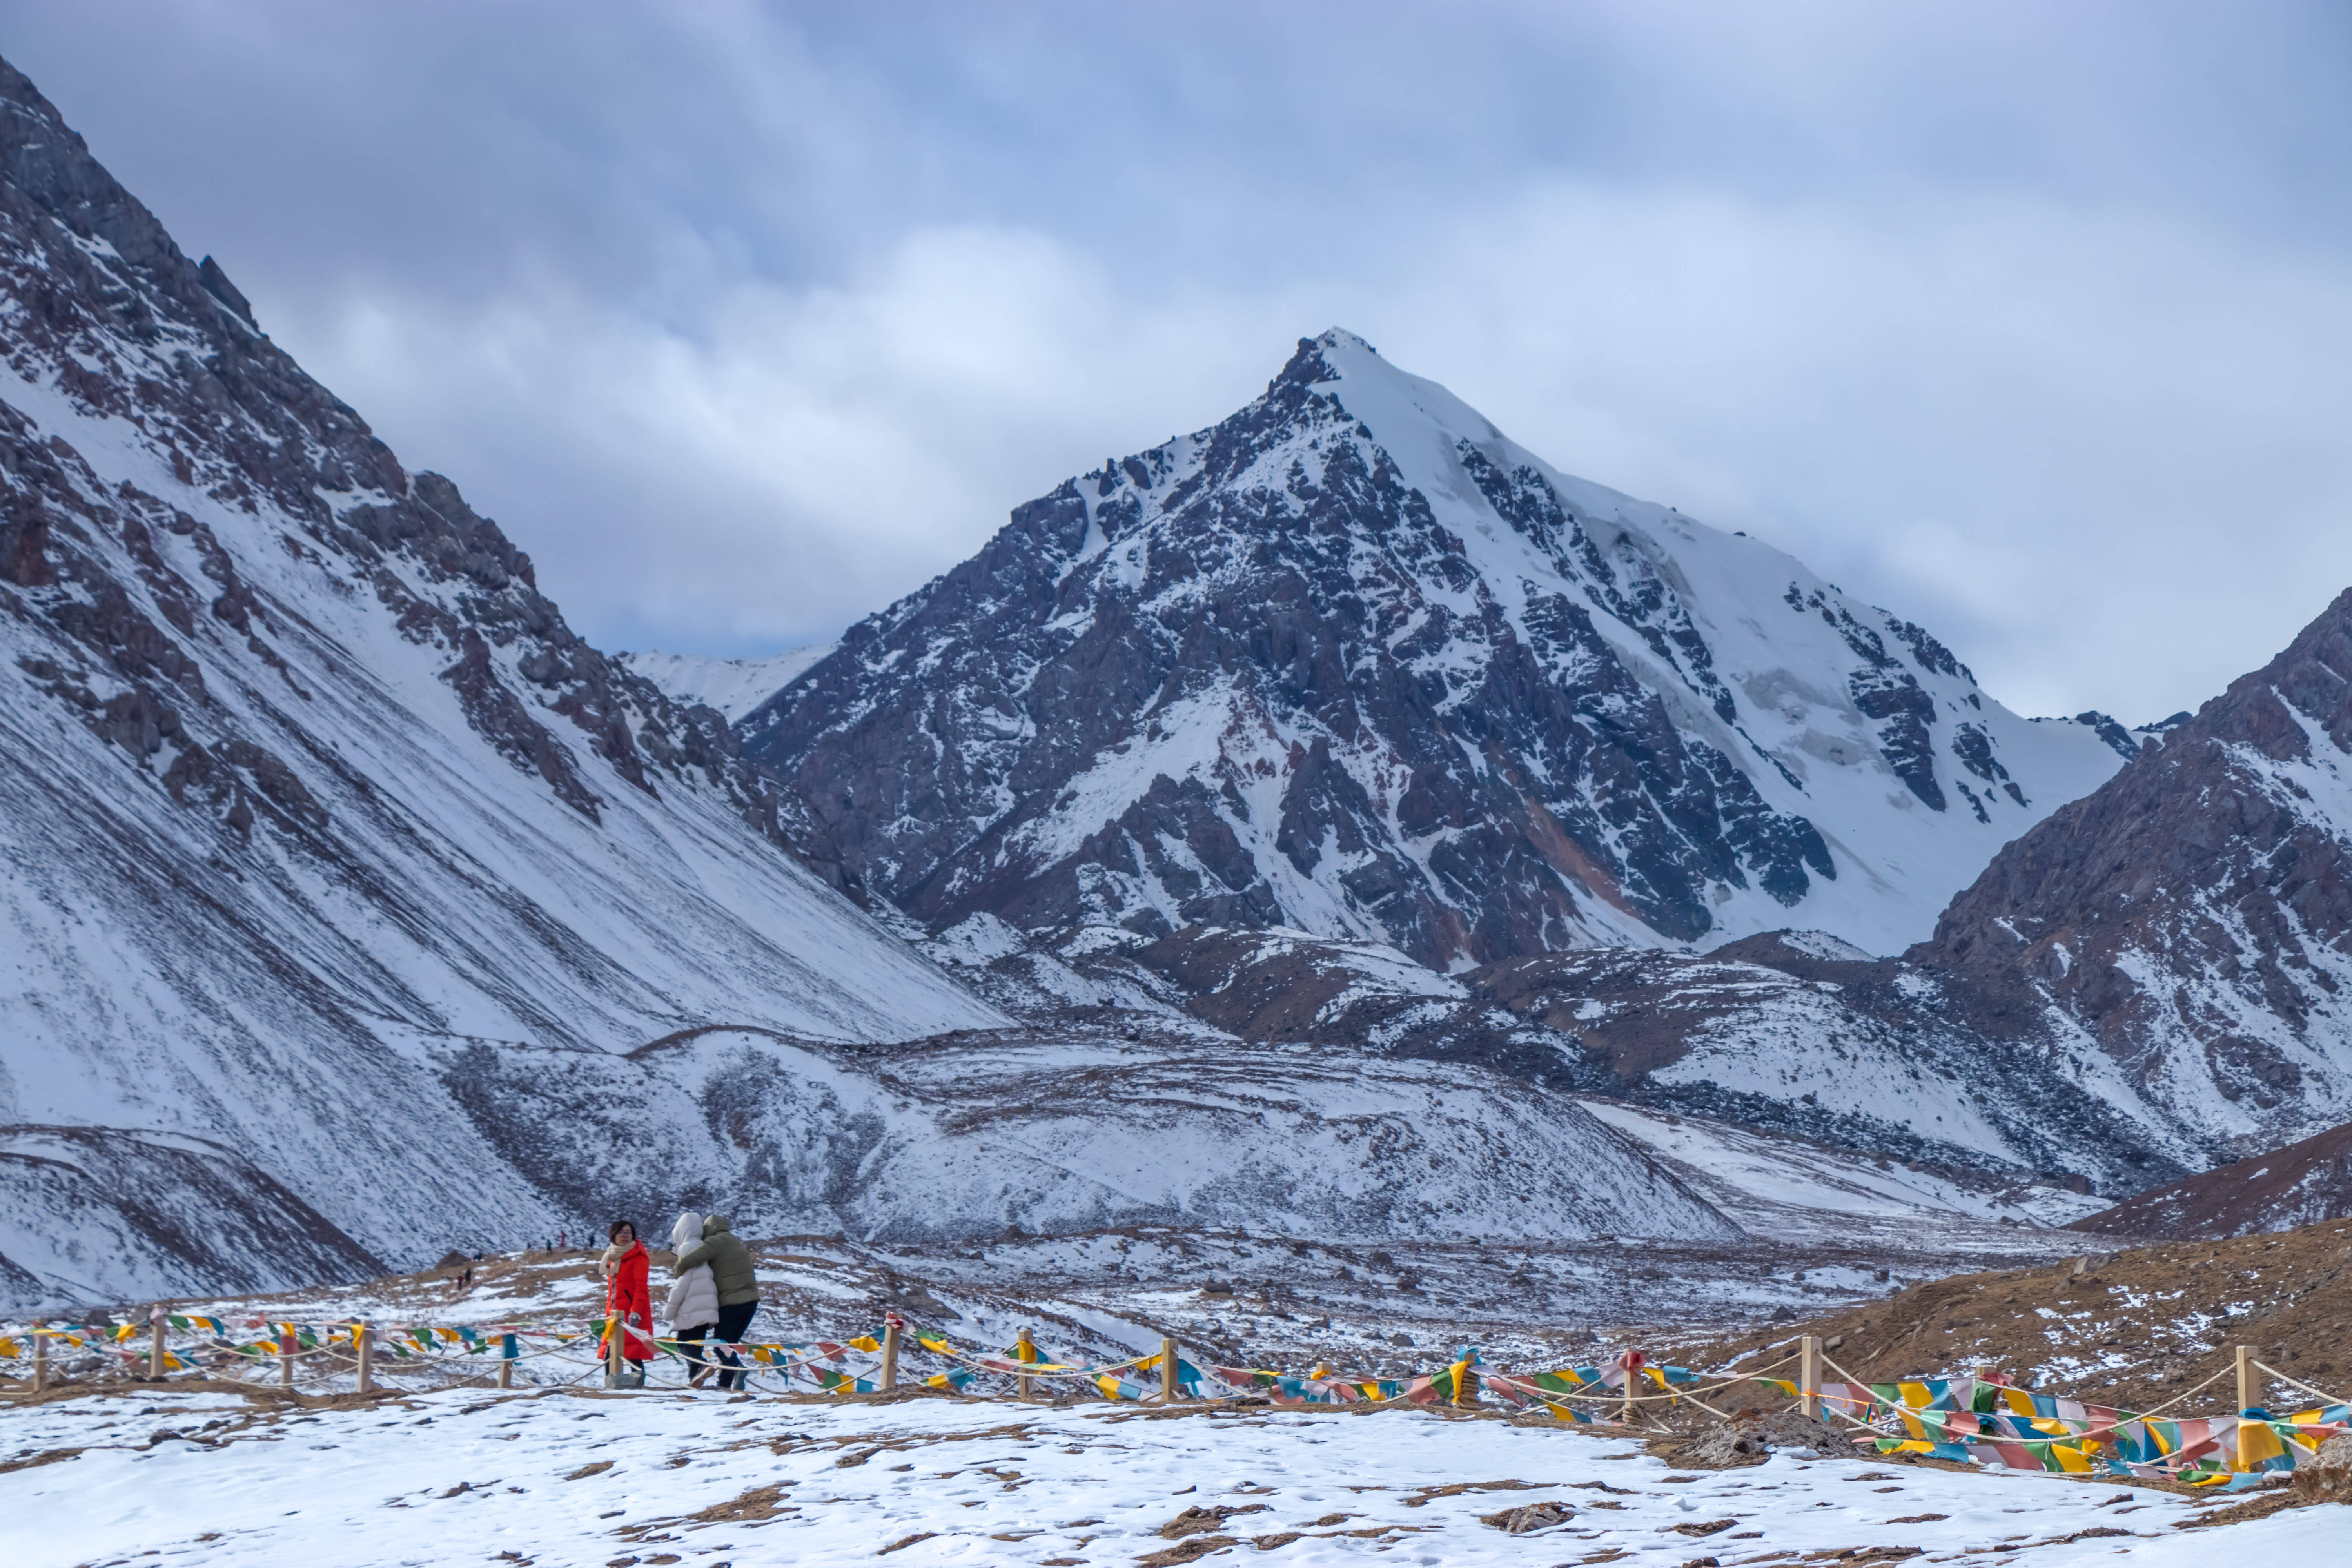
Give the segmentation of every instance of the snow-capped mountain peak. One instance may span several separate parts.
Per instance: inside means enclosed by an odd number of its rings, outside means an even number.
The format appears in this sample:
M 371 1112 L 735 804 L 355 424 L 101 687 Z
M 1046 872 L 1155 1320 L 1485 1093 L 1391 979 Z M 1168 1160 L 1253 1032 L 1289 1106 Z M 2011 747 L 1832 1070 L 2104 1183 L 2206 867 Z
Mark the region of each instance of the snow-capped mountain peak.
M 742 723 L 749 752 L 791 770 L 861 876 L 940 926 L 983 910 L 1033 929 L 1101 921 L 1152 932 L 1192 922 L 1294 925 L 1326 936 L 1384 940 L 1442 969 L 1590 942 L 1702 945 L 1793 923 L 1886 952 L 1926 935 L 1943 904 L 2007 839 L 2114 773 L 2122 757 L 2084 726 L 2029 725 L 1980 691 L 1970 673 L 1923 628 L 1852 599 L 1780 551 L 1551 468 L 1441 385 L 1395 369 L 1349 331 L 1306 340 L 1261 398 L 1223 423 L 1107 466 L 1030 503 L 971 561 L 869 620 Z

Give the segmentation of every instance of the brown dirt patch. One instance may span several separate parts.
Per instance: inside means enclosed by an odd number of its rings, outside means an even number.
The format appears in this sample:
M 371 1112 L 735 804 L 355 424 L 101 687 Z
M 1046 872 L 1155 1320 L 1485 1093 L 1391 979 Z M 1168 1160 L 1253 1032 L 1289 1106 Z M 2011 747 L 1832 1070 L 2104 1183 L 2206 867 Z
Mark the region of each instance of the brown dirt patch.
M 2203 1511 L 2175 1522 L 2175 1528 L 2192 1529 L 2227 1525 L 2264 1518 L 2288 1509 L 2311 1505 L 2315 1500 L 2284 1488 L 2266 1492 L 2244 1501 Z
M 728 1501 L 712 1505 L 685 1517 L 688 1521 L 700 1522 L 746 1522 L 771 1520 L 783 1510 L 785 1488 L 780 1484 L 772 1484 L 752 1489 Z
M 73 1458 L 84 1450 L 80 1447 L 49 1449 L 35 1455 L 0 1462 L 0 1473 L 4 1473 L 47 1465 Z
M 1540 1489 L 1552 1489 L 1559 1483 L 1530 1483 L 1516 1479 L 1482 1482 L 1460 1482 L 1419 1488 L 1414 1495 L 1402 1500 L 1404 1507 L 1421 1507 L 1436 1499 L 1448 1498 L 1476 1492 Z
M 2243 1342 L 2282 1372 L 2342 1397 L 2352 1383 L 2352 1222 L 2332 1221 L 2290 1232 L 2217 1241 L 2174 1242 L 2108 1251 L 2111 1243 L 2086 1237 L 2084 1256 L 2060 1264 L 1959 1275 L 1909 1286 L 1890 1298 L 1801 1321 L 1676 1343 L 1672 1354 L 1690 1365 L 1718 1365 L 1735 1354 L 1761 1365 L 1801 1333 L 1815 1333 L 1831 1342 L 1828 1357 L 1864 1382 L 1946 1375 L 1979 1369 L 2006 1371 L 2042 1391 L 2135 1409 L 2151 1409 L 2231 1365 L 2231 1347 Z M 2182 1408 L 2183 1415 L 2227 1409 L 2235 1392 L 2226 1377 Z M 2319 1402 L 2281 1383 L 2261 1394 L 2273 1411 L 2304 1408 Z M 1784 1396 L 1725 1390 L 1732 1404 L 1753 1407 L 1786 1403 Z
M 1173 1519 L 1161 1526 L 1157 1532 L 1162 1538 L 1176 1539 L 1219 1529 L 1226 1519 L 1269 1510 L 1269 1504 L 1251 1504 L 1239 1506 L 1189 1507 Z
M 1216 1534 L 1196 1536 L 1181 1542 L 1178 1545 L 1140 1557 L 1136 1562 L 1144 1568 L 1170 1568 L 1173 1565 L 1192 1563 L 1216 1551 L 1236 1544 L 1237 1537 Z

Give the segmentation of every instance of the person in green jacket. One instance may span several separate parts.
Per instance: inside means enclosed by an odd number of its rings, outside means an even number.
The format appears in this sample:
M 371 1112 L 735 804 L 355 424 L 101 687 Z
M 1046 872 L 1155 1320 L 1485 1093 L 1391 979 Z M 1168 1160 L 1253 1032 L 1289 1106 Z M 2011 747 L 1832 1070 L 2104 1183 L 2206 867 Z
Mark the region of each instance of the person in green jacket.
M 730 1345 L 740 1343 L 759 1307 L 759 1293 L 752 1258 L 744 1244 L 731 1234 L 726 1217 L 713 1214 L 703 1222 L 701 1242 L 677 1254 L 670 1268 L 674 1277 L 702 1264 L 710 1267 L 719 1301 L 719 1320 L 712 1337 Z M 743 1388 L 745 1376 L 740 1361 L 730 1349 L 715 1352 L 723 1367 L 716 1385 L 720 1389 Z

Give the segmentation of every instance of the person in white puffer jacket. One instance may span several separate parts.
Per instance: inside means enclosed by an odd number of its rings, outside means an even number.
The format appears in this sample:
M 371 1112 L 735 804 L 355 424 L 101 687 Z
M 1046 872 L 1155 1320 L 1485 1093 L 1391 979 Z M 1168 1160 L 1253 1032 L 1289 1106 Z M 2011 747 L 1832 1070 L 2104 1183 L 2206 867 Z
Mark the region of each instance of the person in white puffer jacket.
M 690 1342 L 684 1353 L 693 1368 L 688 1379 L 688 1385 L 698 1389 L 714 1367 L 703 1358 L 699 1342 L 719 1321 L 719 1304 L 712 1268 L 705 1263 L 688 1269 L 671 1283 L 664 1310 L 674 1338 Z M 700 1244 L 704 1216 L 682 1212 L 672 1229 L 672 1248 L 675 1255 Z

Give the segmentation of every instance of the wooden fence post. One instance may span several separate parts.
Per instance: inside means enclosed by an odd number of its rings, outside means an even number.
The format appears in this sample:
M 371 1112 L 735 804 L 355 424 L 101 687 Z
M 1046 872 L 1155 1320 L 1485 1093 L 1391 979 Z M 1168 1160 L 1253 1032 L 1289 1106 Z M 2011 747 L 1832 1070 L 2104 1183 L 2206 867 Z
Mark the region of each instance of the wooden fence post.
M 510 1331 L 502 1336 L 501 1351 L 498 1370 L 497 1386 L 502 1389 L 510 1389 L 512 1385 L 512 1373 L 518 1352 L 517 1336 Z
M 157 1306 L 151 1312 L 151 1336 L 150 1377 L 158 1381 L 163 1380 L 166 1374 L 168 1352 L 166 1348 L 166 1337 L 168 1329 L 167 1315 L 162 1306 Z
M 1024 1363 L 1034 1363 L 1037 1358 L 1031 1330 L 1024 1327 L 1019 1331 L 1017 1338 L 1016 1360 Z M 1034 1378 L 1024 1375 L 1017 1378 L 1018 1398 L 1024 1401 L 1034 1398 Z
M 883 1392 L 894 1391 L 898 1384 L 898 1373 L 903 1321 L 894 1312 L 886 1315 L 880 1386 Z
M 357 1370 L 357 1391 L 362 1394 L 373 1393 L 373 1336 L 370 1328 L 364 1323 L 354 1324 L 353 1336 L 356 1350 Z
M 1624 1373 L 1623 1395 L 1621 1409 L 1621 1424 L 1631 1426 L 1634 1417 L 1635 1386 L 1642 1358 L 1639 1352 L 1628 1350 L 1620 1358 Z
M 1805 1416 L 1817 1418 L 1821 1416 L 1822 1350 L 1820 1337 L 1809 1334 L 1801 1338 L 1801 1410 Z
M 290 1328 L 282 1325 L 278 1342 L 279 1385 L 281 1392 L 290 1395 L 294 1390 L 295 1377 L 295 1362 L 299 1349 L 299 1341 Z
M 2258 1404 L 2252 1347 L 2239 1345 L 2235 1350 L 2236 1396 L 2241 1418 L 2237 1430 L 2237 1470 L 2243 1471 L 2251 1467 L 2250 1446 L 2244 1412 Z
M 1160 1390 L 1163 1405 L 1175 1404 L 1179 1397 L 1179 1352 L 1177 1342 L 1171 1338 L 1163 1337 L 1161 1343 Z
M 46 1391 L 48 1385 L 47 1336 L 45 1326 L 46 1320 L 36 1320 L 33 1325 L 33 1389 L 36 1394 Z
M 608 1311 L 606 1341 L 606 1387 L 619 1388 L 625 1363 L 620 1313 Z

